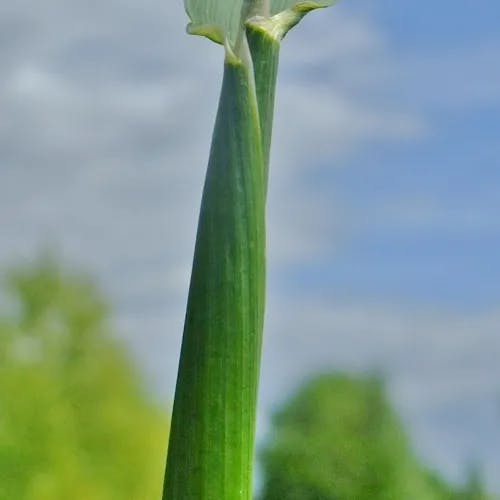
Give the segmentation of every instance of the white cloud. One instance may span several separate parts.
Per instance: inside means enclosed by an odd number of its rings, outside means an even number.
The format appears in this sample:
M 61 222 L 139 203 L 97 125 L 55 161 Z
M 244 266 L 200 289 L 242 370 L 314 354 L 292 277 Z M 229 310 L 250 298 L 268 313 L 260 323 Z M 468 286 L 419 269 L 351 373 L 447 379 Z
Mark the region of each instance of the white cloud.
M 380 32 L 366 19 L 354 18 L 334 8 L 324 12 L 313 14 L 285 39 L 283 44 L 276 117 L 276 129 L 275 160 L 298 165 L 309 164 L 312 157 L 334 159 L 340 155 L 351 152 L 361 145 L 373 141 L 396 141 L 419 138 L 425 131 L 424 119 L 415 112 L 409 113 L 402 109 L 394 109 L 389 100 L 366 99 L 365 94 L 370 94 L 386 77 L 385 65 L 389 51 Z M 376 67 L 375 76 L 362 70 L 368 64 L 370 68 Z

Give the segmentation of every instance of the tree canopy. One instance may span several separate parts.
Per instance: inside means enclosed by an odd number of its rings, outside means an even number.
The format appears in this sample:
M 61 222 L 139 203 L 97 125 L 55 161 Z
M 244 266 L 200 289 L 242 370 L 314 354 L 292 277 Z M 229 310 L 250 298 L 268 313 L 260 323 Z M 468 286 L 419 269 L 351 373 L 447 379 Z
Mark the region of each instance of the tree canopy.
M 63 271 L 51 259 L 42 259 L 36 265 L 8 273 L 4 298 L 11 306 L 0 317 L 0 500 L 142 500 L 160 498 L 168 429 L 167 413 L 152 400 L 142 383 L 140 375 L 126 352 L 116 338 L 110 325 L 108 305 L 96 288 L 87 278 Z
M 273 434 L 261 454 L 264 476 L 261 500 L 484 500 L 488 498 L 478 477 L 474 476 L 463 489 L 453 487 L 436 473 L 428 471 L 419 461 L 413 452 L 401 422 L 389 402 L 382 380 L 377 377 L 349 375 L 334 373 L 319 376 L 309 381 L 294 394 L 273 417 Z

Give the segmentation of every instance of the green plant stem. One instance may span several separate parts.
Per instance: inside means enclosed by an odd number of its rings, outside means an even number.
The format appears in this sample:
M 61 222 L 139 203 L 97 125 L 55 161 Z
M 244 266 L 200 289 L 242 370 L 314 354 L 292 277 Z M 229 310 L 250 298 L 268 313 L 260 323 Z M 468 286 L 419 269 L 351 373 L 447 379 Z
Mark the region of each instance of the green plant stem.
M 246 32 L 254 70 L 254 75 L 257 98 L 259 113 L 265 171 L 266 192 L 268 183 L 269 171 L 269 165 L 274 112 L 277 75 L 279 62 L 280 42 L 271 36 L 265 31 L 258 26 L 249 24 L 246 28 Z
M 251 72 L 242 62 L 226 62 L 222 89 L 201 207 L 172 420 L 163 498 L 170 500 L 250 500 L 252 496 L 252 478 L 256 409 L 264 309 L 265 281 L 265 192 L 264 168 L 258 110 Z

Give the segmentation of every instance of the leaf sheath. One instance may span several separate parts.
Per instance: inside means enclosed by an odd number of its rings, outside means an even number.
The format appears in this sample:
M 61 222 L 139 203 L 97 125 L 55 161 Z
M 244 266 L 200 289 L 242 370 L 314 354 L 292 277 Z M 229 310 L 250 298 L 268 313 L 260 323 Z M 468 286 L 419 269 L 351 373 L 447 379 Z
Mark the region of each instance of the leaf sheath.
M 222 89 L 201 207 L 172 421 L 163 499 L 174 500 L 251 500 L 256 406 L 263 325 L 265 285 L 265 191 L 264 168 L 256 95 L 249 69 L 242 63 L 226 62 Z
M 258 27 L 254 25 L 247 25 L 246 29 L 246 33 L 253 64 L 255 84 L 258 104 L 261 133 L 262 150 L 264 161 L 264 177 L 267 191 L 272 134 L 276 86 L 280 48 L 280 42 Z

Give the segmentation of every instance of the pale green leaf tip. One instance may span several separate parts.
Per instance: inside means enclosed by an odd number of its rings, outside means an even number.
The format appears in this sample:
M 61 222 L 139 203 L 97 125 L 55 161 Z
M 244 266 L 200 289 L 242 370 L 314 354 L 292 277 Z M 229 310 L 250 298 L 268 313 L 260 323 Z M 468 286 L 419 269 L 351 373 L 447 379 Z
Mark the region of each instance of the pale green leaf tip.
M 335 3 L 335 0 L 326 0 L 324 1 L 301 1 L 296 3 L 292 8 L 293 11 L 298 13 L 305 14 L 313 10 L 325 8 Z
M 241 64 L 241 58 L 237 57 L 233 49 L 224 34 L 223 30 L 218 27 L 219 26 L 205 24 L 189 23 L 186 28 L 187 34 L 205 37 L 212 41 L 225 47 L 226 58 L 226 62 L 232 64 Z
M 203 36 L 219 44 L 224 45 L 225 41 L 225 36 L 222 29 L 217 26 L 213 25 L 199 24 L 193 23 L 189 23 L 186 29 L 187 33 L 192 35 Z

